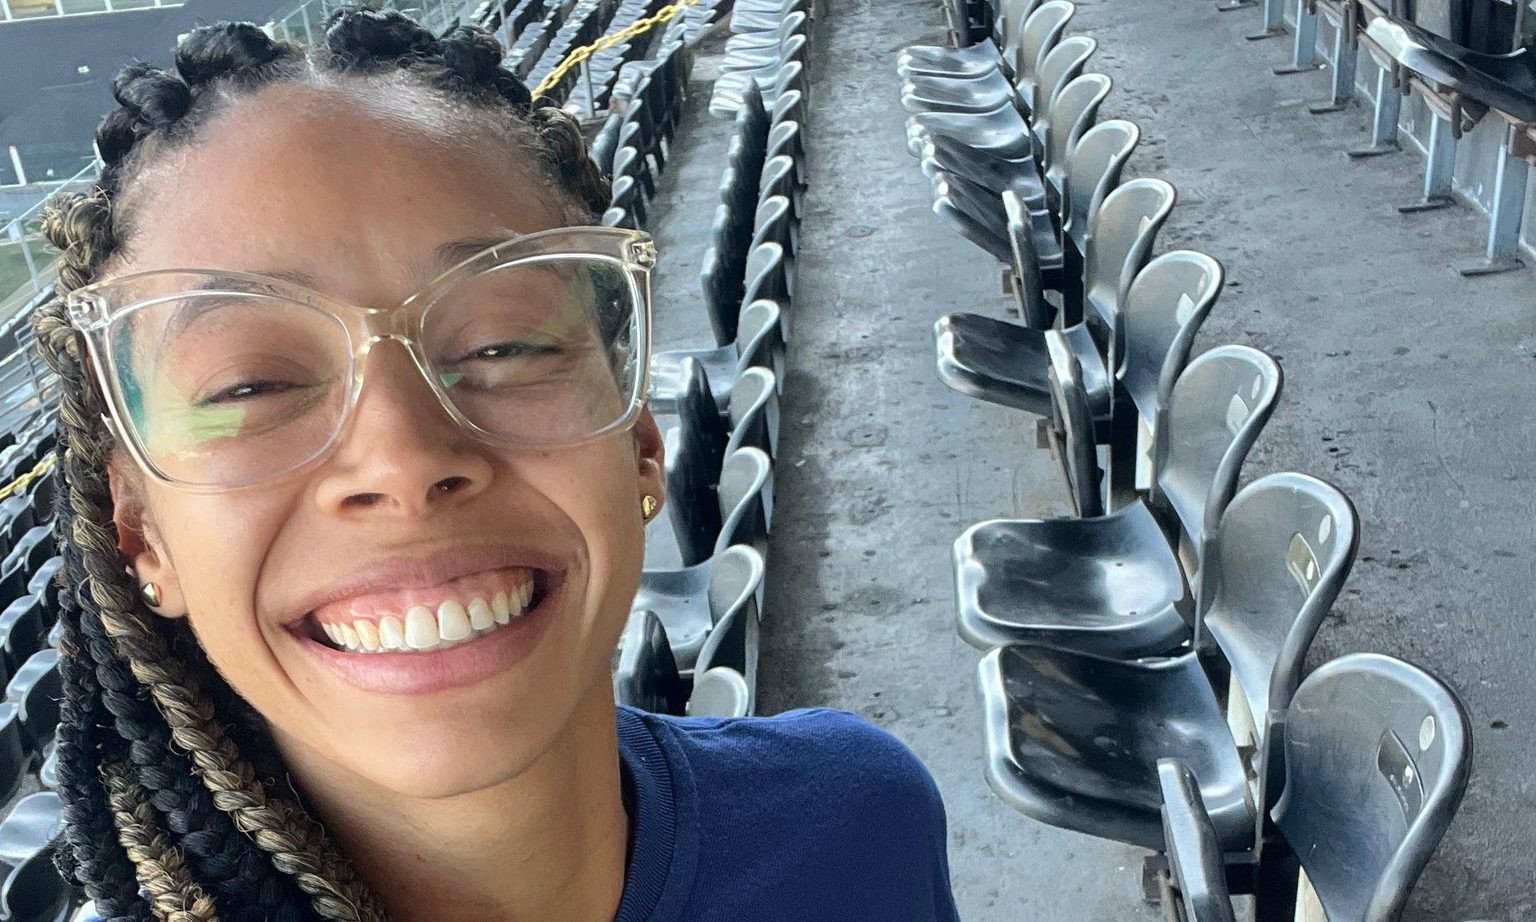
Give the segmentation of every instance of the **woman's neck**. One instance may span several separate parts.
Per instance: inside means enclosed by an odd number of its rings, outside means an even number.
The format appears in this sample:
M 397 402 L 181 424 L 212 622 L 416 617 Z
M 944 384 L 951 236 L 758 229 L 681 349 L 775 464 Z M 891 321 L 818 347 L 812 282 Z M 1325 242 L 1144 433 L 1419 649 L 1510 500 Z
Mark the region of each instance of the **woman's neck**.
M 313 807 L 361 875 L 387 907 L 394 922 L 438 922 L 443 919 L 473 918 L 496 922 L 559 919 L 574 922 L 607 922 L 614 918 L 622 895 L 630 825 L 623 803 L 613 701 L 604 688 L 585 699 L 556 743 L 523 773 L 495 787 L 444 799 L 414 799 L 371 787 L 359 798 L 357 784 L 307 771 L 289 761 Z

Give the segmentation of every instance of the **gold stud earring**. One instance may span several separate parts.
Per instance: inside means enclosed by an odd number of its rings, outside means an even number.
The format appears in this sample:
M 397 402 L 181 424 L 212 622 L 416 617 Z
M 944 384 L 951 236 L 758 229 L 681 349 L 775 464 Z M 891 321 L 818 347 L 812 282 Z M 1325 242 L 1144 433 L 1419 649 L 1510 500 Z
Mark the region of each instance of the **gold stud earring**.
M 157 584 L 153 582 L 148 582 L 143 584 L 140 588 L 141 593 L 146 603 L 151 607 L 158 607 L 161 603 L 161 598 L 159 589 Z
M 647 494 L 642 497 L 641 504 L 642 516 L 645 522 L 649 522 L 655 515 L 660 505 L 659 499 L 653 495 Z

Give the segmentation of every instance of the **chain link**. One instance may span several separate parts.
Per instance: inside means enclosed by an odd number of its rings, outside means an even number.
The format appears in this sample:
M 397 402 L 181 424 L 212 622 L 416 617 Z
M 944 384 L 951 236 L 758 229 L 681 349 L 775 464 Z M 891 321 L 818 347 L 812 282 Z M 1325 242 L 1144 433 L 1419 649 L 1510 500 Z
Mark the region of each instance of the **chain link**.
M 35 480 L 46 474 L 56 466 L 56 456 L 51 454 L 29 471 L 19 476 L 11 482 L 0 487 L 0 502 L 8 498 L 19 491 L 23 490 Z
M 643 34 L 655 27 L 670 22 L 684 9 L 698 5 L 702 0 L 680 0 L 664 7 L 652 16 L 642 19 L 619 31 L 602 37 L 590 44 L 573 50 L 554 70 L 549 73 L 533 92 L 535 98 L 543 97 L 556 87 L 572 69 L 590 59 L 592 55 Z

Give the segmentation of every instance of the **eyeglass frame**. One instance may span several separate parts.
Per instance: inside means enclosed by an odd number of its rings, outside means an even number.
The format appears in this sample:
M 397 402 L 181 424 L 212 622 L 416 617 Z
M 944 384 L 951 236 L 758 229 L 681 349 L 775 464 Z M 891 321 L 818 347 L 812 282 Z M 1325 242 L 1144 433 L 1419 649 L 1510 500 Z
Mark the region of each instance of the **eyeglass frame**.
M 651 273 L 657 261 L 655 242 L 647 232 L 604 226 L 570 226 L 515 236 L 459 261 L 394 307 L 368 307 L 347 303 L 297 283 L 242 271 L 186 268 L 147 270 L 90 283 L 67 294 L 64 301 L 71 324 L 84 338 L 93 378 L 109 411 L 101 415 L 105 426 L 146 474 L 162 484 L 190 493 L 215 494 L 280 483 L 311 471 L 333 453 L 350 426 L 364 385 L 366 360 L 375 342 L 392 341 L 402 344 L 444 410 L 460 426 L 491 446 L 521 450 L 544 450 L 580 447 L 634 427 L 648 400 L 653 328 Z M 136 427 L 114 418 L 127 412 L 112 360 L 110 329 L 128 314 L 187 295 L 187 291 L 116 306 L 102 296 L 139 279 L 171 275 L 201 275 L 261 285 L 261 294 L 332 314 L 347 337 L 350 382 L 342 412 L 328 441 L 308 459 L 283 473 L 233 485 L 195 483 L 170 477 L 150 459 Z M 459 409 L 433 374 L 421 342 L 424 322 L 434 304 L 460 281 L 496 269 L 558 261 L 560 257 L 594 259 L 618 266 L 628 286 L 637 317 L 631 360 L 640 362 L 628 406 L 618 420 L 582 438 L 543 445 L 501 438 L 473 422 Z M 572 237 L 590 244 L 587 248 L 554 247 Z M 209 288 L 198 293 L 250 295 L 249 291 L 220 292 Z M 589 246 L 594 242 L 606 244 L 607 248 Z

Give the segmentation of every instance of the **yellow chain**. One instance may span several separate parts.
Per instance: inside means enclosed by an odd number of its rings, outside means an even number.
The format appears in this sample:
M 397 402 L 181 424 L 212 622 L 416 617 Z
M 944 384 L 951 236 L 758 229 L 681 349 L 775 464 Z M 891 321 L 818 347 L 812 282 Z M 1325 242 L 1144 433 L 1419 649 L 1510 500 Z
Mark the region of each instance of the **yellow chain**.
M 0 487 L 0 501 L 7 499 L 15 493 L 24 489 L 34 481 L 47 473 L 56 466 L 56 456 L 50 454 L 29 471 L 19 476 L 11 482 Z
M 601 37 L 591 44 L 573 50 L 539 85 L 532 94 L 536 98 L 543 97 L 558 85 L 571 70 L 591 58 L 593 54 L 615 46 L 627 40 L 643 34 L 656 26 L 670 22 L 682 10 L 696 5 L 702 0 L 679 0 L 666 6 L 650 17 L 642 19 L 615 33 Z

